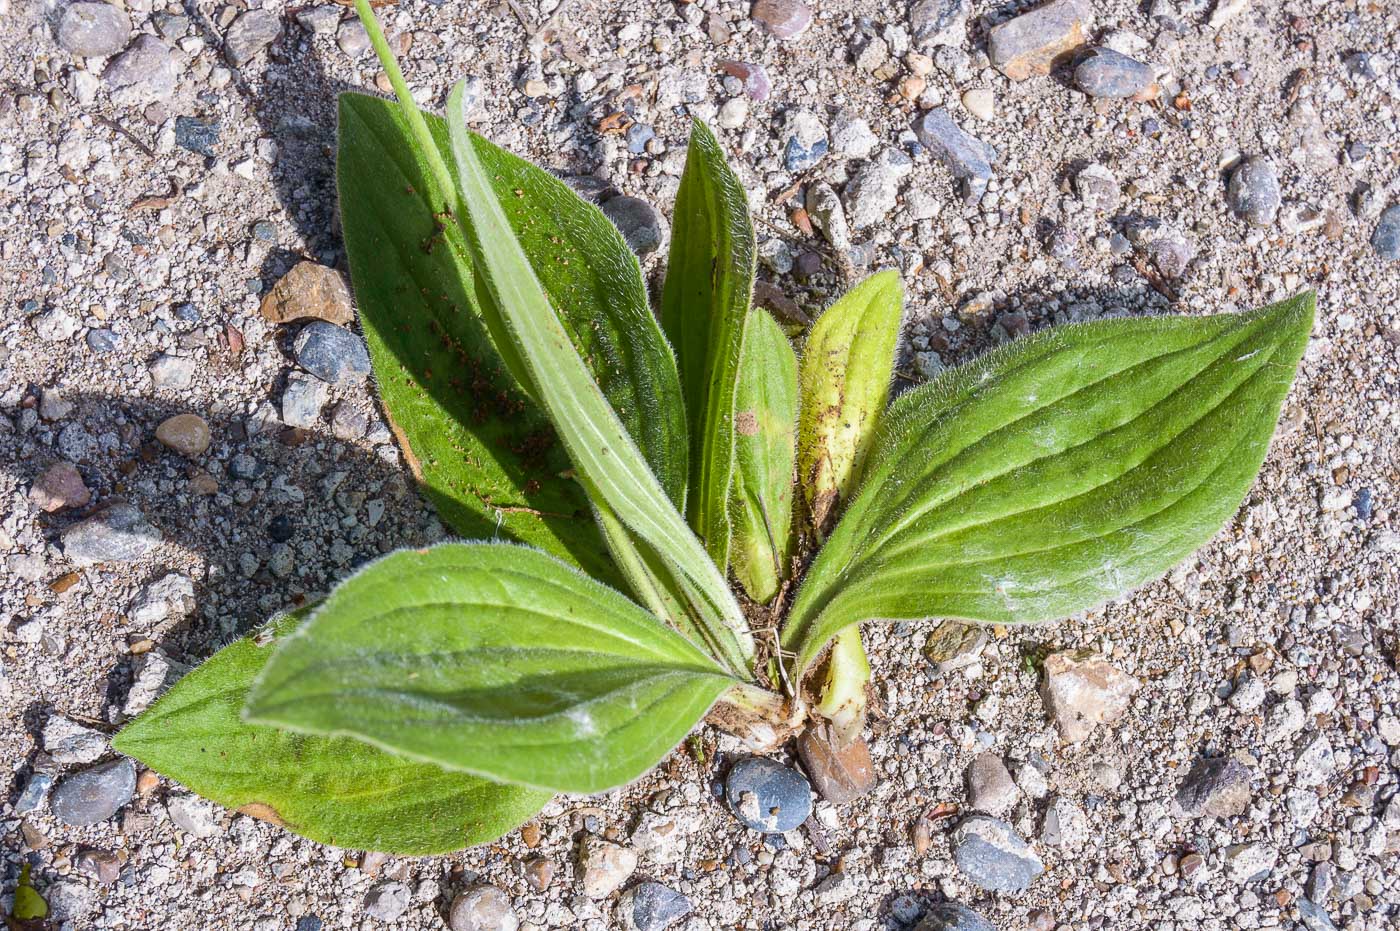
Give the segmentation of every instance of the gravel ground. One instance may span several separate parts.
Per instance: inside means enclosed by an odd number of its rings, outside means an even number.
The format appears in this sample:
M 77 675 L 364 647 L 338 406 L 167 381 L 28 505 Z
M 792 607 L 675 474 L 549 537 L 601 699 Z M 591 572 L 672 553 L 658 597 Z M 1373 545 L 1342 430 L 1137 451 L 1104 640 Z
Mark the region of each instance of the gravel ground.
M 0 2 L 0 770 L 0 902 L 26 860 L 66 928 L 442 928 L 460 891 L 483 882 L 507 894 L 478 893 L 487 927 L 577 928 L 647 927 L 685 930 L 983 928 L 936 903 L 963 903 L 1000 929 L 1400 928 L 1400 557 L 1400 318 L 1400 148 L 1400 7 L 1384 0 L 1086 2 L 1029 44 L 1108 47 L 1152 68 L 1097 54 L 1095 64 L 1017 79 L 1016 34 L 989 31 L 1031 3 L 818 3 L 810 26 L 787 38 L 804 10 L 792 0 L 644 4 L 634 0 L 404 1 L 381 12 L 419 98 L 438 106 L 463 72 L 480 76 L 479 129 L 604 198 L 639 250 L 658 242 L 679 179 L 689 113 L 717 124 L 752 195 L 770 301 L 817 310 L 865 268 L 901 267 L 909 292 L 902 385 L 1032 329 L 1101 315 L 1237 310 L 1316 288 L 1318 325 L 1263 473 L 1236 520 L 1168 578 L 1105 609 L 1051 625 L 959 638 L 955 654 L 923 655 L 929 623 L 871 631 L 878 700 L 869 740 L 879 785 L 841 808 L 819 801 L 811 827 L 765 838 L 739 824 L 713 790 L 737 746 L 706 728 L 704 763 L 681 751 L 634 787 L 597 798 L 557 798 L 527 830 L 458 856 L 388 859 L 306 842 L 264 823 L 199 805 L 168 780 L 108 770 L 118 812 L 86 827 L 62 819 L 65 781 L 110 755 L 102 739 L 168 677 L 385 550 L 447 535 L 412 487 L 363 377 L 324 384 L 297 328 L 264 319 L 261 299 L 298 260 L 343 268 L 332 178 L 336 92 L 383 85 L 362 31 L 343 8 L 284 5 L 281 0 L 70 10 L 58 3 Z M 1051 695 L 1077 649 L 1114 688 Z M 603 838 L 642 856 L 616 852 L 587 884 L 579 856 Z

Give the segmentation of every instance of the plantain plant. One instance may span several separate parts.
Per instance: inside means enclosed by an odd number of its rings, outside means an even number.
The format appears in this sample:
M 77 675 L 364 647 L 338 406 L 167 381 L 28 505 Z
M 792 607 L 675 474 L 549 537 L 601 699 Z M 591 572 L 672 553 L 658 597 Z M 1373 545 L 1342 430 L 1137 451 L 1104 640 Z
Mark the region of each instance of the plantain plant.
M 861 622 L 945 618 L 991 623 L 1037 622 L 1084 611 L 1151 581 L 1210 539 L 1236 510 L 1257 474 L 1312 325 L 1310 293 L 1251 313 L 1100 321 L 1053 329 L 1019 340 L 889 401 L 903 297 L 896 273 L 876 273 L 833 304 L 805 334 L 800 355 L 779 323 L 751 303 L 756 244 L 743 189 L 709 129 L 695 122 L 672 221 L 674 231 L 658 316 L 651 310 L 638 262 L 603 215 L 557 179 L 466 130 L 461 87 L 450 94 L 445 122 L 416 107 L 367 1 L 355 2 L 399 101 L 347 92 L 339 100 L 338 176 L 341 218 L 357 304 L 384 409 L 417 482 L 464 541 L 398 552 L 366 565 L 320 602 L 218 652 L 117 735 L 117 748 L 215 801 L 339 845 L 418 855 L 490 841 L 535 815 L 554 793 L 599 793 L 641 777 L 706 717 L 758 747 L 774 747 L 809 723 L 843 743 L 860 737 L 870 671 L 858 631 Z

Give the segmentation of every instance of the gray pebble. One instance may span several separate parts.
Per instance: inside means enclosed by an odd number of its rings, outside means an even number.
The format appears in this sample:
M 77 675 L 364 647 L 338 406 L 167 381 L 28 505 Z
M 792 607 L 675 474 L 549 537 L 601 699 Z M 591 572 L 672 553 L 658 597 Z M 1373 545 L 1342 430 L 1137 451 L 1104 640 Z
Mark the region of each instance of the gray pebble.
M 1281 189 L 1277 174 L 1272 164 L 1264 157 L 1252 156 L 1244 159 L 1231 173 L 1227 191 L 1227 196 L 1231 209 L 1253 226 L 1268 227 L 1275 222 L 1281 203 Z
M 130 562 L 138 559 L 161 542 L 161 534 L 134 506 L 124 503 L 115 503 L 103 510 L 65 529 L 61 535 L 64 552 L 69 561 L 79 568 L 105 562 Z
M 914 128 L 920 142 L 937 158 L 942 161 L 962 183 L 965 200 L 971 204 L 981 199 L 992 176 L 992 164 L 997 156 L 994 148 L 962 130 L 953 119 L 945 107 L 931 110 L 915 122 Z
M 467 888 L 454 899 L 449 916 L 450 931 L 518 931 L 519 920 L 512 906 L 510 897 L 503 890 L 491 885 L 483 884 Z
M 1162 275 L 1170 279 L 1182 278 L 1196 254 L 1187 241 L 1180 236 L 1167 233 L 1153 239 L 1146 245 L 1146 252 Z
M 692 904 L 686 896 L 657 882 L 644 882 L 624 893 L 619 902 L 618 909 L 619 919 L 627 931 L 663 931 L 682 919 L 692 911 Z
M 625 195 L 612 198 L 604 202 L 600 209 L 619 230 L 630 249 L 639 256 L 645 256 L 663 249 L 669 240 L 669 225 L 660 212 L 648 202 L 640 198 Z
M 957 903 L 939 903 L 930 908 L 914 931 L 995 931 L 995 926 L 971 908 Z
M 748 757 L 734 764 L 726 778 L 725 791 L 731 810 L 750 829 L 763 833 L 781 834 L 799 827 L 812 812 L 811 786 L 801 774 L 773 760 L 762 757 Z
M 71 826 L 81 826 L 99 823 L 113 816 L 134 794 L 136 786 L 135 764 L 129 759 L 118 759 L 71 775 L 62 780 L 54 790 L 50 802 L 53 813 L 60 821 Z
M 324 381 L 298 373 L 290 373 L 282 395 L 281 409 L 283 422 L 289 426 L 301 428 L 310 428 L 319 424 L 322 409 L 327 401 L 329 393 L 328 387 Z
M 379 885 L 370 890 L 365 899 L 365 912 L 372 918 L 385 923 L 395 922 L 406 913 L 411 903 L 411 892 L 407 885 L 401 882 L 387 882 Z
M 344 8 L 336 4 L 325 4 L 304 9 L 296 14 L 296 20 L 303 28 L 312 33 L 325 35 L 335 32 L 341 19 Z
M 848 219 L 851 227 L 858 230 L 866 228 L 888 219 L 897 206 L 899 181 L 912 171 L 912 162 L 905 153 L 897 149 L 886 149 L 876 158 L 869 161 L 855 173 L 843 192 Z
M 954 859 L 961 872 L 972 882 L 985 890 L 1002 893 L 1023 891 L 1044 871 L 1043 862 L 1007 822 L 988 817 L 972 816 L 960 823 L 953 833 L 951 842 Z
M 1372 246 L 1377 255 L 1385 261 L 1400 261 L 1400 204 L 1394 204 L 1383 211 L 1371 239 Z
M 244 12 L 231 24 L 225 37 L 225 52 L 228 59 L 234 66 L 240 66 L 253 58 L 280 35 L 282 29 L 280 17 L 270 10 L 258 9 Z
M 1074 83 L 1082 91 L 1093 98 L 1118 99 L 1130 98 L 1147 90 L 1153 83 L 1154 73 L 1150 66 L 1108 48 L 1098 48 L 1090 51 L 1074 68 Z
M 194 359 L 166 354 L 162 354 L 153 361 L 149 369 L 155 389 L 181 390 L 189 388 L 192 382 L 195 369 Z
M 828 155 L 830 144 L 827 129 L 812 112 L 804 110 L 794 110 L 788 114 L 784 128 L 785 141 L 783 159 L 785 168 L 790 172 L 805 171 L 822 161 Z
M 1111 212 L 1117 208 L 1120 200 L 1120 186 L 1118 180 L 1108 167 L 1100 163 L 1091 163 L 1076 174 L 1074 182 L 1076 192 L 1083 203 L 1092 209 L 1107 212 Z
M 111 61 L 103 73 L 104 81 L 109 85 L 114 102 L 122 106 L 137 106 L 167 99 L 174 93 L 176 82 L 176 66 L 169 49 L 161 40 L 150 34 L 142 34 L 123 52 Z
M 1242 814 L 1252 798 L 1252 775 L 1247 767 L 1232 757 L 1202 758 L 1194 764 L 1183 780 L 1176 797 L 1178 804 L 1187 815 L 1229 818 Z
M 912 37 L 919 47 L 925 49 L 943 45 L 961 46 L 966 38 L 966 28 L 971 12 L 971 0 L 917 0 L 910 9 L 910 28 Z
M 116 333 L 109 329 L 93 329 L 88 331 L 85 337 L 86 344 L 94 353 L 103 354 L 113 351 L 116 347 L 118 339 Z
M 323 381 L 333 384 L 356 382 L 371 373 L 369 354 L 360 338 L 348 330 L 325 321 L 313 321 L 303 328 L 297 336 L 294 345 L 297 362 L 304 369 Z
M 54 776 L 43 773 L 36 773 L 31 776 L 14 804 L 14 814 L 21 816 L 37 810 L 44 802 L 54 782 Z
M 177 116 L 174 123 L 175 141 L 177 145 L 189 151 L 206 156 L 214 156 L 213 146 L 219 141 L 222 125 L 218 120 L 204 120 L 189 116 Z
M 1308 931 L 1336 931 L 1336 926 L 1324 908 L 1306 899 L 1299 899 L 1297 904 L 1301 926 Z
M 131 32 L 132 25 L 128 15 L 116 6 L 105 2 L 80 2 L 69 5 L 64 11 L 59 23 L 57 34 L 59 45 L 71 54 L 82 57 L 105 57 L 116 53 L 126 44 Z

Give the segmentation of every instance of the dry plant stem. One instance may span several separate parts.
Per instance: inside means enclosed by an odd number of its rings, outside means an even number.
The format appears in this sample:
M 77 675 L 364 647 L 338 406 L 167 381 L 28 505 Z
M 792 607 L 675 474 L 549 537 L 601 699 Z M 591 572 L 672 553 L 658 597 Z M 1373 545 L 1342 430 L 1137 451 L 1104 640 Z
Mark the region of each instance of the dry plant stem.
M 740 739 L 751 751 L 764 752 L 776 749 L 799 732 L 807 719 L 807 707 L 801 697 L 791 698 L 753 685 L 741 684 L 733 687 L 720 698 L 705 720 L 712 725 Z

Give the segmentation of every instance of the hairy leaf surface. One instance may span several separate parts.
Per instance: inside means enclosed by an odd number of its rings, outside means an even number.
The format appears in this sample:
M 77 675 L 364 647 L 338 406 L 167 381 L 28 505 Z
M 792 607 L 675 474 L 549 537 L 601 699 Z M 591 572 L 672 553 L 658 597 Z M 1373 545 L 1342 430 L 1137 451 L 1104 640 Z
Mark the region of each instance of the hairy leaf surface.
M 848 499 L 858 483 L 861 468 L 875 433 L 876 426 L 887 405 L 903 308 L 903 289 L 897 272 L 890 270 L 873 275 L 849 291 L 824 312 L 810 330 L 803 351 L 801 366 L 801 403 L 798 467 L 814 526 L 824 534 L 841 503 Z
M 652 767 L 690 731 L 733 680 L 696 646 L 614 591 L 542 552 L 510 544 L 444 544 L 427 550 L 399 552 L 373 563 L 339 586 L 296 634 L 284 640 L 251 693 L 246 712 L 250 720 L 316 734 L 351 736 L 405 756 L 505 782 L 564 792 L 595 793 L 629 782 Z
M 1051 330 L 1020 340 L 903 396 L 891 407 L 869 458 L 864 484 L 808 573 L 783 639 L 804 669 L 842 626 L 863 620 L 943 617 L 992 622 L 1025 622 L 1061 617 L 1105 602 L 1157 577 L 1212 537 L 1237 508 L 1257 474 L 1311 328 L 1315 298 L 1308 294 L 1248 314 L 1102 321 Z
M 730 529 L 728 507 L 734 464 L 734 413 L 745 324 L 749 315 L 755 267 L 755 239 L 744 188 L 727 163 L 721 145 L 707 126 L 698 121 L 693 124 L 685 166 L 672 217 L 672 238 L 661 308 L 661 323 L 676 352 L 690 428 L 691 445 L 688 519 L 721 570 L 729 561 Z
M 750 315 L 744 340 L 735 418 L 736 465 L 731 493 L 732 536 L 731 561 L 735 575 L 753 600 L 765 604 L 776 595 L 790 556 L 792 500 L 798 402 L 797 393 L 797 360 L 789 340 L 779 325 L 766 311 L 758 310 Z
M 557 430 L 588 491 L 600 495 L 616 517 L 700 592 L 716 637 L 723 639 L 724 650 L 717 654 L 735 672 L 743 670 L 754 650 L 741 612 L 721 570 L 708 557 L 700 540 L 692 533 L 623 425 L 568 335 L 511 228 L 465 126 L 461 108 L 462 92 L 460 84 L 449 97 L 449 127 L 463 210 L 459 227 L 466 233 L 481 289 L 491 297 L 479 305 L 498 343 L 511 342 L 528 371 L 530 388 Z
M 438 204 L 445 204 L 400 106 L 377 97 L 348 93 L 340 97 L 338 172 L 342 223 L 359 311 L 386 410 L 418 478 L 446 520 L 464 537 L 491 537 L 503 534 L 569 558 L 593 573 L 614 578 L 580 487 L 560 476 L 571 464 L 549 421 L 507 370 L 480 316 L 473 267 L 458 230 Z M 638 264 L 612 223 L 556 178 L 474 135 L 472 140 L 511 227 L 575 347 L 673 501 L 682 503 L 687 475 L 684 411 L 675 361 L 650 310 Z M 450 149 L 443 120 L 423 117 L 442 155 L 450 162 Z
M 551 797 L 550 793 L 498 783 L 390 754 L 357 740 L 288 733 L 268 726 L 245 723 L 240 716 L 251 685 L 274 652 L 268 637 L 246 638 L 229 645 L 180 680 L 149 709 L 124 728 L 113 741 L 114 748 L 217 803 L 278 824 L 314 840 L 339 846 L 413 855 L 442 853 L 493 840 L 532 817 Z M 274 625 L 279 637 L 291 632 L 303 619 L 292 615 Z

